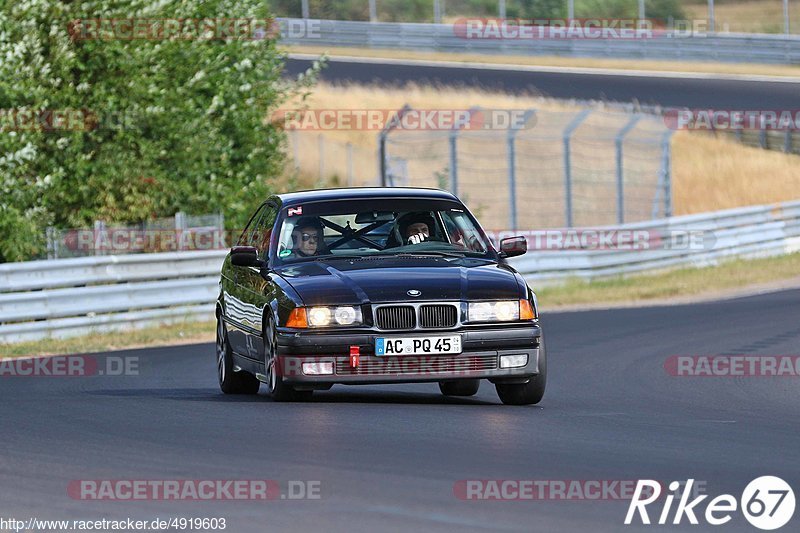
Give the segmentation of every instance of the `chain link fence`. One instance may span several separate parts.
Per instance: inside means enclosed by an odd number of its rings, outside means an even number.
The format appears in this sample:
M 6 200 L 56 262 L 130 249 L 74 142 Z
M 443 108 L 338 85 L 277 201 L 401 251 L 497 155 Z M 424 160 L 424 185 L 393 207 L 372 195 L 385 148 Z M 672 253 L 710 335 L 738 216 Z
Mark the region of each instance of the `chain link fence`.
M 318 186 L 326 185 L 348 187 L 381 185 L 375 160 L 375 151 L 358 146 L 350 142 L 336 140 L 317 132 L 292 130 L 288 136 L 288 151 L 295 171 L 316 180 Z
M 620 224 L 671 216 L 671 130 L 656 116 L 585 109 L 580 111 L 547 111 L 531 109 L 526 112 L 525 128 L 500 131 L 411 131 L 389 128 L 379 135 L 379 159 L 383 185 L 445 188 L 459 195 L 487 228 L 498 229 L 577 227 Z
M 591 0 L 342 0 L 333 3 L 319 0 L 273 0 L 271 10 L 280 17 L 327 19 L 336 20 L 382 22 L 443 23 L 465 17 L 486 17 L 536 19 L 630 17 L 671 23 L 676 20 L 701 19 L 709 31 L 754 32 L 767 33 L 796 33 L 800 23 L 800 3 L 796 0 L 763 0 L 754 6 L 745 1 L 726 1 L 704 0 L 676 2 L 672 0 L 632 0 L 612 2 L 599 2 Z

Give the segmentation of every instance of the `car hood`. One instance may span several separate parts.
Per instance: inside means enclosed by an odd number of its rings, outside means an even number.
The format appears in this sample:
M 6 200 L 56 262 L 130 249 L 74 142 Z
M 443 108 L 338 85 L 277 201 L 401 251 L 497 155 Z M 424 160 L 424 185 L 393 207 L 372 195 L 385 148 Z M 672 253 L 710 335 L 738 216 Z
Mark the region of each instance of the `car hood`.
M 525 298 L 524 282 L 509 267 L 481 259 L 466 258 L 460 259 L 433 257 L 391 257 L 348 260 L 318 261 L 299 263 L 283 267 L 277 271 L 298 293 L 307 307 L 315 305 L 375 303 L 406 301 L 505 299 Z M 408 293 L 412 289 L 420 292 L 419 297 L 411 297 Z

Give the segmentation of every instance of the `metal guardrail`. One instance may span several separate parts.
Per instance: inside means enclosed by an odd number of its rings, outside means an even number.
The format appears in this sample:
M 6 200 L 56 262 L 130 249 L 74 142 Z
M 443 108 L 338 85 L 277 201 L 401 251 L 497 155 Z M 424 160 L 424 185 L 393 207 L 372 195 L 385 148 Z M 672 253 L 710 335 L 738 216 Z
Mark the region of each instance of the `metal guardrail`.
M 97 331 L 108 331 L 188 319 L 212 319 L 218 290 L 219 271 L 227 250 L 178 252 L 9 263 L 0 265 L 0 344 L 48 337 L 66 337 Z M 534 250 L 511 262 L 534 285 L 574 278 L 588 279 L 682 266 L 706 266 L 727 258 L 777 255 L 800 251 L 800 201 L 786 203 L 742 208 L 624 225 L 615 229 L 638 230 L 663 235 L 673 232 L 699 231 L 710 238 L 703 241 L 709 245 L 700 249 L 683 247 L 646 250 Z
M 629 39 L 481 39 L 459 36 L 456 26 L 448 24 L 397 23 L 327 20 L 310 20 L 282 18 L 281 22 L 300 26 L 313 27 L 313 31 L 299 35 L 286 35 L 282 40 L 282 44 L 293 45 L 399 49 L 448 52 L 522 55 L 552 55 L 572 57 L 582 57 L 737 62 L 749 62 L 783 64 L 800 64 L 800 36 L 781 34 L 711 33 L 689 37 L 670 36 L 666 33 L 655 33 L 651 38 Z
M 588 280 L 679 267 L 701 267 L 713 265 L 727 259 L 762 257 L 800 252 L 800 201 L 777 204 L 748 207 L 709 213 L 682 216 L 605 228 L 593 228 L 599 231 L 611 229 L 644 232 L 648 235 L 662 236 L 699 234 L 704 245 L 700 247 L 680 246 L 643 250 L 639 249 L 619 250 L 609 249 L 546 251 L 530 252 L 515 261 L 514 266 L 532 283 L 550 283 L 573 279 Z
M 0 343 L 33 340 L 49 336 L 62 337 L 184 320 L 212 319 L 214 310 L 213 304 L 218 294 L 219 271 L 227 250 L 90 257 L 0 264 Z

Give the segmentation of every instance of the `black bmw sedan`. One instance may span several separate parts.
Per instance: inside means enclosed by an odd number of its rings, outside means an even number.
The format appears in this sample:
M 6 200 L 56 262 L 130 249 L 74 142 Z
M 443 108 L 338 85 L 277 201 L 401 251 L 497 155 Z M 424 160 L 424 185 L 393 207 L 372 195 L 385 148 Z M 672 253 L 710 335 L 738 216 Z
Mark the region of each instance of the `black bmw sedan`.
M 501 401 L 506 404 L 537 404 L 543 397 L 546 381 L 546 350 L 535 295 L 506 259 L 527 252 L 524 237 L 503 239 L 496 250 L 472 214 L 459 199 L 447 191 L 410 188 L 352 188 L 307 191 L 272 196 L 258 208 L 223 264 L 217 306 L 217 360 L 219 385 L 226 394 L 256 394 L 262 381 L 275 401 L 307 400 L 315 390 L 326 390 L 335 385 L 437 382 L 443 395 L 474 396 L 483 378 L 494 384 Z

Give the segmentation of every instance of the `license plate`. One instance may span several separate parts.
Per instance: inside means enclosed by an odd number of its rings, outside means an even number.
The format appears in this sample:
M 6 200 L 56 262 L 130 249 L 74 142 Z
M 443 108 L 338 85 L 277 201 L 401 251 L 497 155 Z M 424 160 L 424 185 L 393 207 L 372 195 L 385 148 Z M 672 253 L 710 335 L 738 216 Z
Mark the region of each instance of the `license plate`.
M 461 338 L 458 334 L 453 336 L 439 337 L 402 337 L 376 338 L 375 347 L 375 355 L 380 356 L 407 355 L 428 355 L 451 354 L 460 354 L 462 350 L 461 345 Z

